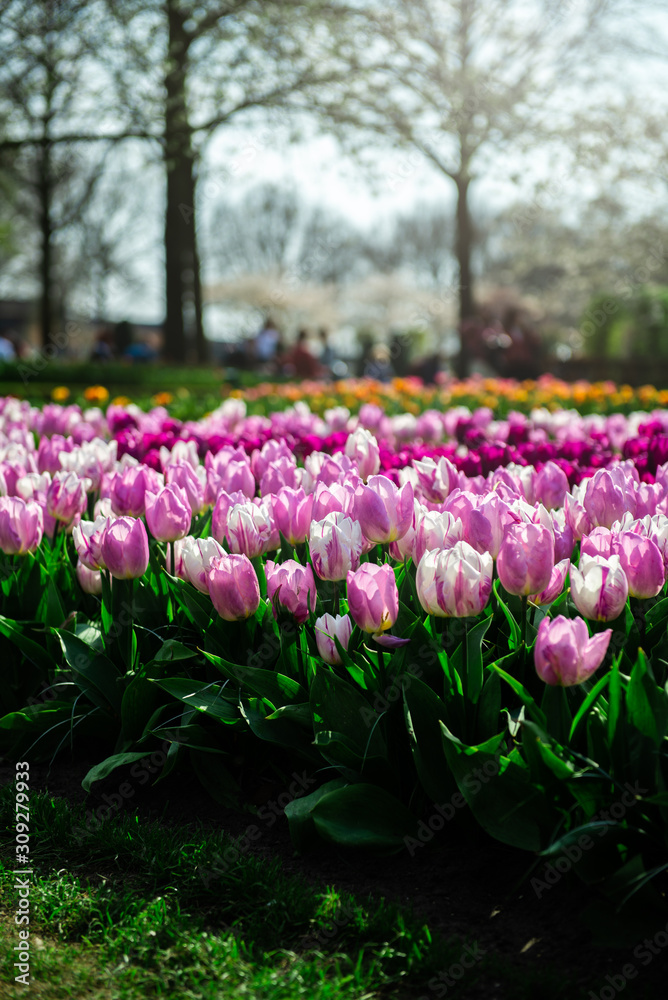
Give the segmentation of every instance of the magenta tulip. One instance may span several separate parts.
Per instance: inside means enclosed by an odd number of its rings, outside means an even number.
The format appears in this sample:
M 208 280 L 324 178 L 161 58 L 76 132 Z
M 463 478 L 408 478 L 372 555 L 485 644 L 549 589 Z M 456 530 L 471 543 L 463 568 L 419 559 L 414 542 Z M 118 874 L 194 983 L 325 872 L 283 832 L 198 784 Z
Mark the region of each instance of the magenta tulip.
M 308 619 L 310 612 L 314 612 L 317 597 L 316 586 L 311 565 L 304 566 L 290 559 L 280 564 L 267 559 L 265 566 L 267 585 L 267 593 L 276 617 L 275 601 L 293 615 L 297 622 L 301 624 Z
M 548 461 L 534 477 L 533 486 L 534 498 L 537 502 L 541 502 L 549 511 L 563 506 L 565 496 L 569 489 L 568 479 L 563 469 L 554 462 Z
M 208 575 L 208 585 L 210 597 L 219 616 L 228 621 L 244 620 L 256 613 L 260 603 L 260 590 L 256 572 L 249 558 L 243 554 L 225 554 L 212 559 Z
M 188 463 L 169 463 L 165 468 L 164 472 L 166 485 L 175 485 L 185 491 L 192 514 L 201 514 L 205 507 L 205 497 L 206 483 L 205 470 L 200 466 L 194 468 Z
M 356 492 L 354 512 L 366 538 L 373 543 L 386 543 L 394 541 L 404 535 L 412 524 L 414 499 L 412 485 L 407 481 L 400 489 L 386 476 L 379 475 L 369 477 L 366 485 L 361 485 Z
M 520 517 L 507 502 L 503 501 L 497 494 L 491 494 L 484 498 L 478 506 L 469 507 L 468 511 L 463 514 L 462 519 L 464 526 L 464 539 L 475 549 L 480 553 L 488 552 L 496 559 L 507 528 L 512 524 L 520 521 Z
M 147 490 L 145 494 L 145 510 L 146 522 L 151 533 L 155 539 L 161 542 L 173 542 L 178 539 L 185 537 L 190 528 L 192 517 L 192 512 L 186 491 L 177 485 L 167 485 L 157 493 L 153 493 Z
M 399 596 L 394 572 L 390 564 L 380 565 L 366 562 L 355 571 L 349 571 L 346 578 L 349 610 L 354 621 L 364 632 L 379 633 L 391 628 L 398 616 L 399 606 Z
M 130 465 L 124 469 L 117 472 L 113 477 L 110 487 L 110 496 L 113 512 L 119 516 L 126 517 L 141 517 L 145 512 L 145 494 L 147 489 L 157 492 L 163 485 L 163 477 L 145 465 Z
M 497 559 L 497 570 L 500 581 L 509 594 L 525 596 L 540 592 L 548 586 L 554 565 L 554 538 L 550 530 L 539 524 L 521 523 L 509 525 L 500 548 Z
M 421 605 L 427 613 L 440 617 L 468 617 L 478 615 L 488 603 L 492 588 L 493 558 L 490 552 L 478 553 L 468 542 L 461 540 L 446 550 L 432 550 L 425 553 L 418 565 L 416 577 L 416 588 Z
M 0 500 L 0 548 L 5 555 L 24 555 L 37 549 L 42 541 L 44 528 L 44 515 L 41 507 L 37 502 L 31 501 L 27 502 L 18 497 L 8 497 L 2 496 Z
M 599 469 L 586 485 L 583 500 L 583 505 L 593 525 L 609 527 L 629 509 L 633 514 L 635 507 L 635 500 L 622 470 L 618 469 Z
M 534 650 L 535 667 L 540 678 L 548 684 L 556 686 L 574 686 L 587 680 L 600 666 L 606 654 L 612 633 L 610 628 L 590 638 L 586 623 L 581 618 L 569 619 L 559 616 L 553 620 L 545 618 L 540 622 Z
M 580 556 L 579 567 L 571 566 L 570 571 L 571 595 L 576 606 L 582 615 L 587 618 L 600 621 L 611 621 L 618 617 L 624 608 L 628 595 L 628 583 L 618 555 L 613 555 L 607 559 L 601 556 L 589 556 L 585 555 Z
M 110 523 L 104 531 L 101 543 L 101 552 L 103 563 L 113 577 L 120 579 L 129 579 L 141 577 L 147 570 L 149 559 L 149 544 L 146 529 L 142 520 L 128 517 L 120 517 Z
M 335 642 L 336 638 L 343 649 L 347 650 L 353 626 L 350 617 L 346 615 L 335 617 L 328 613 L 316 620 L 315 625 L 316 642 L 319 654 L 325 662 L 331 665 L 342 665 L 342 660 Z

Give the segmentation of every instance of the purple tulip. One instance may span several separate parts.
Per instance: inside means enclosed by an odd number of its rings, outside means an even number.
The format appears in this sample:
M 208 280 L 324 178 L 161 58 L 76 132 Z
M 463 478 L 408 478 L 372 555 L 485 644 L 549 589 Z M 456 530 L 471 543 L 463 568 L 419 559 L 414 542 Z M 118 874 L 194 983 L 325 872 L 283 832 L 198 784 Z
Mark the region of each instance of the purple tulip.
M 421 605 L 427 613 L 440 617 L 469 617 L 478 615 L 488 603 L 492 588 L 493 558 L 490 552 L 479 553 L 468 543 L 462 540 L 445 550 L 432 550 L 425 553 L 418 565 L 416 577 L 416 588 Z
M 247 502 L 247 496 L 239 491 L 233 494 L 229 494 L 223 491 L 218 494 L 215 502 L 212 513 L 211 533 L 216 540 L 222 544 L 226 537 L 227 527 L 227 520 L 229 512 L 235 504 L 243 504 Z
M 549 605 L 561 594 L 564 588 L 565 581 L 571 565 L 569 559 L 565 558 L 555 565 L 551 573 L 549 581 L 546 587 L 540 592 L 529 595 L 529 601 L 536 605 Z
M 548 586 L 554 565 L 554 539 L 552 533 L 542 525 L 530 523 L 509 525 L 500 548 L 497 559 L 497 570 L 500 581 L 509 594 L 527 596 L 532 593 L 540 592 Z
M 635 501 L 623 471 L 617 468 L 610 470 L 602 469 L 597 471 L 587 484 L 584 492 L 583 505 L 593 525 L 609 527 L 629 509 L 633 513 L 635 509 Z
M 582 615 L 587 618 L 600 621 L 612 621 L 620 615 L 625 606 L 628 595 L 628 583 L 618 555 L 613 555 L 607 559 L 601 556 L 589 556 L 585 555 L 580 556 L 579 567 L 571 566 L 570 571 L 571 595 L 576 606 Z
M 141 577 L 147 570 L 149 559 L 149 544 L 146 529 L 142 520 L 128 517 L 120 517 L 110 523 L 104 531 L 101 544 L 101 552 L 103 563 L 113 577 L 120 579 L 129 579 Z
M 338 581 L 345 579 L 350 570 L 356 570 L 359 565 L 364 545 L 364 540 L 359 523 L 341 513 L 330 513 L 323 520 L 311 523 L 309 535 L 309 551 L 314 570 L 320 579 Z
M 334 641 L 336 637 L 343 649 L 347 650 L 353 626 L 350 617 L 346 615 L 335 617 L 328 613 L 315 620 L 315 634 L 318 651 L 323 660 L 330 665 L 342 665 L 342 660 Z
M 191 509 L 186 491 L 179 486 L 167 485 L 157 493 L 153 493 L 147 490 L 145 494 L 145 513 L 147 526 L 155 539 L 161 542 L 173 542 L 178 539 L 185 537 L 190 528 L 192 517 Z
M 414 497 L 412 485 L 407 481 L 400 489 L 386 476 L 370 476 L 366 485 L 361 485 L 356 492 L 354 512 L 365 536 L 370 541 L 376 543 L 386 543 L 394 541 L 403 536 L 410 527 L 413 516 Z
M 5 555 L 24 555 L 37 549 L 42 541 L 44 526 L 44 518 L 41 506 L 32 500 L 27 502 L 20 498 L 2 496 L 0 500 L 0 548 Z
M 610 628 L 590 638 L 586 623 L 581 618 L 569 619 L 559 616 L 553 620 L 545 617 L 540 624 L 535 644 L 534 657 L 536 670 L 541 679 L 548 684 L 556 686 L 572 686 L 583 683 L 599 668 L 606 654 L 612 633 Z
M 275 600 L 291 614 L 300 624 L 307 620 L 310 612 L 314 612 L 317 597 L 316 586 L 311 565 L 303 566 L 294 560 L 289 559 L 281 564 L 277 564 L 270 560 L 266 560 L 265 567 L 267 586 L 267 594 L 276 615 Z
M 462 517 L 464 528 L 464 538 L 479 553 L 489 552 L 495 560 L 498 556 L 502 541 L 509 525 L 517 523 L 520 519 L 517 513 L 495 493 L 486 497 L 478 506 L 469 508 L 468 513 Z
M 200 514 L 205 508 L 205 498 L 206 480 L 204 467 L 199 466 L 195 468 L 188 463 L 169 463 L 165 468 L 164 472 L 166 485 L 175 485 L 184 490 L 191 510 L 193 514 Z
M 289 487 L 282 487 L 273 499 L 273 512 L 277 527 L 290 544 L 293 545 L 304 542 L 309 533 L 314 498 L 313 494 L 307 495 L 302 487 L 296 490 Z
M 625 531 L 615 538 L 614 550 L 619 557 L 622 568 L 627 577 L 629 594 L 635 598 L 645 599 L 656 596 L 661 590 L 665 582 L 665 573 L 663 557 L 659 548 L 653 540 L 631 531 Z
M 208 575 L 208 589 L 213 604 L 219 616 L 228 621 L 244 620 L 255 614 L 260 604 L 260 590 L 256 572 L 249 558 L 243 554 L 225 554 L 212 559 Z
M 364 632 L 379 633 L 391 628 L 398 616 L 399 606 L 399 596 L 394 572 L 390 564 L 380 565 L 366 562 L 355 571 L 349 571 L 346 576 L 349 611 L 354 621 Z
M 60 471 L 55 473 L 53 479 L 46 492 L 46 512 L 58 521 L 68 525 L 72 523 L 76 517 L 81 515 L 87 506 L 87 489 L 88 481 L 79 477 L 76 472 L 68 472 Z
M 113 512 L 119 516 L 126 517 L 141 517 L 145 512 L 145 494 L 147 489 L 157 492 L 163 485 L 163 477 L 145 465 L 130 465 L 114 475 L 110 487 L 110 496 Z
M 354 515 L 355 497 L 355 490 L 348 481 L 344 483 L 335 483 L 328 485 L 322 482 L 318 482 L 315 491 L 311 516 L 313 521 L 321 521 L 330 513 L 340 512 L 351 517 Z
M 580 549 L 581 555 L 585 555 L 592 556 L 596 555 L 607 558 L 616 553 L 616 534 L 609 529 L 604 527 L 597 527 L 581 538 Z
M 533 485 L 535 500 L 542 503 L 549 510 L 562 507 L 565 496 L 569 489 L 568 479 L 563 469 L 553 461 L 548 461 L 535 475 Z

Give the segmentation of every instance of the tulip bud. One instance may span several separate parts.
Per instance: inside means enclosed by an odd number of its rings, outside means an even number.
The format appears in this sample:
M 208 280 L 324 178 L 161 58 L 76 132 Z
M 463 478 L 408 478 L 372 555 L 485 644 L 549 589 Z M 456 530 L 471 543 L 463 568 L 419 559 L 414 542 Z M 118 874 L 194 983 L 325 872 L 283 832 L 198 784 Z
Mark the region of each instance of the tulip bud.
M 590 638 L 586 623 L 581 618 L 569 619 L 559 616 L 553 620 L 546 617 L 540 622 L 534 650 L 534 658 L 536 670 L 541 679 L 550 685 L 571 686 L 585 682 L 598 668 L 604 659 L 613 630 L 608 629 Z
M 269 507 L 256 505 L 249 500 L 242 504 L 236 504 L 228 511 L 227 518 L 226 535 L 231 553 L 244 554 L 252 558 L 270 550 L 273 546 L 274 534 L 276 530 L 274 520 Z
M 313 571 L 311 565 L 303 566 L 294 560 L 289 559 L 281 564 L 277 564 L 270 560 L 266 560 L 265 567 L 267 586 L 267 593 L 276 617 L 275 601 L 293 615 L 298 623 L 303 623 L 315 609 L 317 594 Z
M 416 588 L 421 605 L 426 612 L 441 617 L 468 617 L 478 615 L 488 603 L 492 587 L 493 558 L 490 552 L 479 553 L 465 541 L 459 541 L 451 548 L 443 550 L 432 550 L 425 553 L 418 566 L 416 577 Z
M 174 556 L 177 563 L 175 574 L 189 582 L 202 593 L 209 593 L 208 575 L 213 560 L 226 554 L 223 548 L 213 537 L 201 538 L 195 538 L 186 535 L 182 542 L 180 552 L 180 565 Z
M 170 463 L 165 468 L 164 472 L 166 485 L 176 485 L 185 491 L 192 514 L 200 514 L 205 508 L 206 473 L 204 468 L 200 466 L 194 467 L 188 463 Z
M 318 651 L 323 660 L 330 665 L 340 665 L 342 661 L 334 639 L 337 638 L 343 650 L 347 650 L 353 626 L 350 617 L 346 615 L 334 617 L 328 613 L 315 620 L 315 634 Z
M 651 538 L 643 536 L 632 531 L 625 531 L 615 539 L 614 550 L 619 557 L 622 568 L 627 577 L 629 594 L 635 598 L 644 599 L 656 596 L 661 590 L 665 581 L 665 571 L 662 553 L 657 545 Z
M 113 577 L 120 579 L 129 579 L 141 577 L 147 570 L 149 559 L 149 544 L 145 526 L 142 520 L 128 517 L 121 517 L 109 523 L 103 534 L 101 544 L 101 552 L 103 563 Z
M 296 490 L 289 487 L 282 487 L 273 499 L 273 512 L 277 527 L 291 545 L 303 543 L 308 535 L 311 522 L 311 513 L 314 500 L 313 493 L 307 496 L 302 486 Z
M 365 632 L 376 633 L 390 629 L 398 617 L 399 599 L 394 571 L 390 565 L 379 565 L 371 563 L 365 563 L 356 570 L 347 572 L 347 594 L 350 614 L 357 625 Z
M 541 502 L 549 510 L 563 506 L 565 496 L 569 489 L 568 479 L 563 469 L 553 461 L 548 461 L 535 475 L 533 485 L 535 500 Z
M 72 536 L 79 560 L 84 566 L 93 571 L 104 567 L 101 548 L 104 533 L 108 525 L 113 519 L 101 516 L 96 518 L 94 522 L 81 520 L 73 529 Z
M 611 621 L 620 615 L 625 605 L 628 595 L 628 583 L 618 555 L 613 555 L 607 559 L 601 556 L 589 556 L 585 555 L 580 556 L 579 567 L 571 566 L 570 571 L 571 595 L 574 603 L 583 616 L 592 620 Z
M 46 492 L 46 512 L 52 517 L 59 521 L 69 525 L 86 509 L 88 480 L 82 479 L 74 472 L 65 472 L 61 471 L 55 473 L 53 479 Z
M 77 563 L 76 572 L 77 579 L 83 591 L 88 594 L 99 595 L 102 593 L 102 577 L 100 571 L 92 569 L 79 560 Z
M 225 554 L 212 559 L 208 575 L 208 587 L 212 602 L 220 617 L 228 621 L 244 620 L 256 613 L 260 603 L 260 592 L 258 578 L 250 559 L 245 554 Z
M 416 565 L 418 564 L 425 552 L 435 549 L 444 549 L 452 547 L 455 543 L 463 539 L 463 525 L 461 520 L 448 511 L 421 511 L 417 524 L 415 535 L 413 558 Z
M 329 513 L 323 520 L 311 524 L 309 536 L 309 551 L 314 570 L 320 579 L 338 581 L 345 579 L 348 572 L 358 568 L 365 541 L 359 523 L 341 513 Z
M 564 588 L 565 580 L 571 565 L 569 559 L 564 559 L 555 565 L 551 573 L 549 581 L 546 587 L 540 592 L 529 595 L 529 601 L 536 605 L 550 605 L 561 594 Z

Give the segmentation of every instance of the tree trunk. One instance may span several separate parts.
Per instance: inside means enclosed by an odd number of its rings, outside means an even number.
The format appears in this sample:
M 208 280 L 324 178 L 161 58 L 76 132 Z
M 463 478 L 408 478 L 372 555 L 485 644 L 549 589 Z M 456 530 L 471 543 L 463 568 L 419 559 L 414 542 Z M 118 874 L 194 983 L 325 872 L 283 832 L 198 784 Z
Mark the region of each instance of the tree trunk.
M 51 213 L 52 190 L 51 147 L 48 139 L 44 138 L 39 149 L 38 171 L 39 225 L 41 238 L 40 259 L 40 332 L 42 347 L 46 347 L 51 343 L 53 319 L 53 227 Z
M 468 177 L 460 177 L 456 179 L 457 189 L 456 222 L 456 255 L 458 264 L 459 284 L 459 294 L 460 347 L 456 373 L 459 378 L 466 378 L 469 372 L 469 353 L 464 330 L 467 323 L 474 315 L 473 285 L 472 279 L 471 258 L 473 238 L 468 202 L 468 192 L 470 181 Z
M 199 258 L 196 239 L 194 155 L 186 101 L 186 86 L 189 38 L 184 29 L 185 17 L 173 0 L 166 0 L 169 34 L 168 66 L 165 81 L 166 93 L 164 147 L 166 173 L 165 256 L 166 306 L 164 354 L 167 360 L 174 363 L 191 363 L 206 360 L 206 343 L 203 335 Z

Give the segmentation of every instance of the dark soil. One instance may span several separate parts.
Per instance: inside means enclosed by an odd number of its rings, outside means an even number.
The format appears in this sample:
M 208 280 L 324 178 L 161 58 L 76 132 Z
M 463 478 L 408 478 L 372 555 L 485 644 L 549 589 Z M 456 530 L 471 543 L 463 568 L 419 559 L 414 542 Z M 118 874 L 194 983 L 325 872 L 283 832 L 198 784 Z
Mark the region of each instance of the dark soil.
M 253 801 L 265 807 L 259 817 L 226 809 L 212 800 L 191 774 L 174 773 L 154 786 L 133 781 L 134 795 L 124 803 L 124 812 L 163 823 L 222 831 L 237 839 L 252 825 L 262 831 L 251 847 L 260 856 L 280 859 L 286 872 L 302 877 L 315 887 L 331 886 L 362 896 L 384 897 L 412 908 L 415 916 L 427 923 L 432 933 L 461 940 L 463 954 L 467 944 L 478 943 L 480 952 L 503 958 L 516 971 L 515 982 L 536 970 L 553 969 L 556 982 L 564 983 L 563 1000 L 574 1000 L 582 989 L 584 997 L 611 1000 L 616 996 L 657 1000 L 668 997 L 668 937 L 665 920 L 635 933 L 632 926 L 625 929 L 626 940 L 611 948 L 595 944 L 596 932 L 610 942 L 602 928 L 606 910 L 611 909 L 594 890 L 567 874 L 538 898 L 529 881 L 536 876 L 544 877 L 544 860 L 493 841 L 476 828 L 465 830 L 453 823 L 445 823 L 426 844 L 384 859 L 351 854 L 326 846 L 303 856 L 297 855 L 290 840 L 287 819 L 271 806 L 285 786 L 260 788 Z M 94 761 L 53 765 L 30 765 L 31 788 L 97 809 L 125 780 L 118 771 L 87 796 L 80 783 Z M 516 988 L 507 983 L 508 972 L 487 973 L 471 977 L 470 989 L 462 982 L 457 996 L 469 1000 L 511 1000 Z M 453 993 L 444 980 L 403 995 L 435 1000 Z M 648 936 L 660 935 L 655 958 L 641 944 Z M 0 762 L 0 783 L 13 780 L 14 767 Z M 600 912 L 587 918 L 593 903 Z

